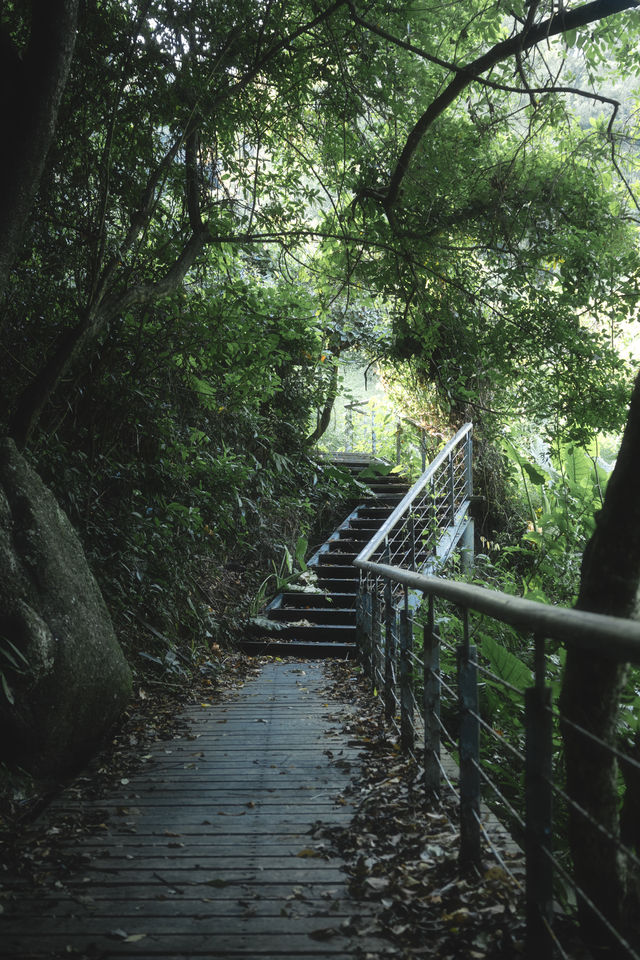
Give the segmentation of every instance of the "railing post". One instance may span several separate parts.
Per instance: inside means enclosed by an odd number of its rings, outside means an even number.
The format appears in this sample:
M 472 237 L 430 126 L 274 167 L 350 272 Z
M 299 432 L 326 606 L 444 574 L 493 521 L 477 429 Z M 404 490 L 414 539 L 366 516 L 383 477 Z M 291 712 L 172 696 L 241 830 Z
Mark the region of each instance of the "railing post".
M 470 499 L 473 494 L 473 475 L 472 466 L 473 444 L 473 439 L 471 430 L 469 430 L 466 438 L 465 449 L 465 480 L 466 496 Z
M 400 421 L 398 421 L 396 429 L 396 464 L 400 465 L 401 460 L 402 446 L 402 426 Z
M 423 427 L 422 429 L 421 427 L 420 436 L 421 463 L 422 465 L 422 473 L 424 473 L 426 469 L 426 433 Z
M 378 589 L 377 580 L 374 580 L 371 603 L 372 615 L 370 662 L 370 675 L 372 690 L 375 693 L 378 687 L 378 677 L 379 671 L 378 667 L 381 643 L 381 629 L 380 600 Z
M 551 690 L 544 685 L 544 640 L 536 635 L 536 685 L 525 691 L 525 845 L 526 867 L 526 957 L 530 960 L 549 960 L 553 954 L 552 920 L 553 916 L 553 866 L 551 858 L 552 820 L 552 733 Z
M 361 573 L 361 575 L 356 602 L 356 645 L 357 657 L 362 664 L 366 672 L 368 666 L 367 661 L 370 637 L 370 596 Z
M 385 633 L 384 656 L 384 686 L 383 697 L 386 719 L 391 720 L 395 712 L 395 694 L 394 672 L 396 649 L 396 618 L 393 606 L 393 589 L 391 580 L 387 579 L 385 583 Z M 383 555 L 385 564 L 390 565 L 390 549 L 387 541 Z
M 478 696 L 476 647 L 469 644 L 468 609 L 463 610 L 464 642 L 457 648 L 458 672 L 458 684 L 460 708 L 459 756 L 460 762 L 460 847 L 459 860 L 462 865 L 479 865 L 481 858 L 479 815 L 480 805 L 479 746 Z
M 428 615 L 423 636 L 423 710 L 424 732 L 424 784 L 427 797 L 431 800 L 438 800 L 440 793 L 440 696 L 441 698 L 439 657 L 440 651 L 439 636 L 434 623 L 434 597 L 428 596 Z
M 401 747 L 406 752 L 413 750 L 415 741 L 413 684 L 412 679 L 412 662 L 411 655 L 413 651 L 413 622 L 407 610 L 407 603 L 408 591 L 405 590 L 405 609 L 400 612 L 399 638 L 400 644 L 400 663 L 399 668 L 401 719 L 400 727 L 401 731 Z

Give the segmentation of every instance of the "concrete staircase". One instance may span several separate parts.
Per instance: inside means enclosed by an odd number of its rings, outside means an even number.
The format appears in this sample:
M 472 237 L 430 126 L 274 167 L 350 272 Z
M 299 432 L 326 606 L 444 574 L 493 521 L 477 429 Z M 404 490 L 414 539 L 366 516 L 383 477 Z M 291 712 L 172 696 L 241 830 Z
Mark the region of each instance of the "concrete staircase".
M 353 561 L 409 490 L 409 483 L 400 474 L 395 473 L 362 481 L 370 490 L 308 561 L 312 583 L 304 590 L 286 590 L 274 598 L 264 612 L 259 624 L 250 624 L 249 635 L 242 643 L 242 649 L 248 653 L 284 656 L 348 658 L 355 655 L 356 607 L 359 572 L 353 565 Z M 334 464 L 348 471 L 359 480 L 361 472 L 376 462 L 369 457 L 353 454 L 341 454 L 331 459 Z

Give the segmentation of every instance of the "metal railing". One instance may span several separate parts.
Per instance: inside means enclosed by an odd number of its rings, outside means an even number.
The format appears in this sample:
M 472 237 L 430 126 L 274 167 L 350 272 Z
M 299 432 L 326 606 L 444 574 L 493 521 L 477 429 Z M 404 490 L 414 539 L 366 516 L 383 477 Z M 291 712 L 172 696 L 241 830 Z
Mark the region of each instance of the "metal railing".
M 356 565 L 381 555 L 386 563 L 419 572 L 434 571 L 461 540 L 467 549 L 473 549 L 473 522 L 469 516 L 469 508 L 472 495 L 472 423 L 466 423 L 439 453 L 357 557 Z
M 392 418 L 378 413 L 375 402 L 370 400 L 353 401 L 344 404 L 344 451 L 350 453 L 356 452 L 369 453 L 374 457 L 384 455 L 387 459 L 404 468 L 408 475 L 415 475 L 417 457 L 421 465 L 421 472 L 425 471 L 428 459 L 441 435 L 428 430 L 424 424 L 410 417 Z
M 395 463 L 401 466 L 406 458 L 405 448 L 408 444 L 411 448 L 414 444 L 414 439 L 417 434 L 418 446 L 422 472 L 426 471 L 429 446 L 429 440 L 435 439 L 425 428 L 422 423 L 410 417 L 404 417 L 397 420 L 395 430 Z
M 526 868 L 524 888 L 527 958 L 535 960 L 569 956 L 553 923 L 560 881 L 567 898 L 591 914 L 613 944 L 606 956 L 639 960 L 640 952 L 621 922 L 618 926 L 589 893 L 576 884 L 566 855 L 553 850 L 552 804 L 585 820 L 588 828 L 614 846 L 614 856 L 626 859 L 629 870 L 639 871 L 640 858 L 565 790 L 561 770 L 553 770 L 554 738 L 558 740 L 560 723 L 569 724 L 593 749 L 606 750 L 640 770 L 638 762 L 558 713 L 548 682 L 548 640 L 574 644 L 588 656 L 594 652 L 621 662 L 640 664 L 640 622 L 548 606 L 466 583 L 454 582 L 366 559 L 361 555 L 355 562 L 363 574 L 357 609 L 357 631 L 362 660 L 374 686 L 382 693 L 387 717 L 396 725 L 401 748 L 416 755 L 416 719 L 422 724 L 422 749 L 416 758 L 422 767 L 425 791 L 430 798 L 440 797 L 443 784 L 455 793 L 459 804 L 461 863 L 480 865 L 484 844 L 509 874 L 511 868 L 500 854 L 483 819 L 481 802 L 492 800 L 515 828 L 524 849 Z M 483 653 L 484 619 L 490 617 L 494 628 L 503 624 L 534 635 L 529 669 L 522 668 L 527 683 L 517 684 L 499 676 Z M 479 697 L 488 684 L 507 698 L 511 724 L 519 727 L 513 743 L 484 716 Z M 496 781 L 495 766 L 482 761 L 485 743 L 501 755 L 503 764 L 512 768 L 511 782 L 521 795 L 506 797 L 503 784 Z M 427 605 L 421 651 L 415 641 L 413 619 L 409 612 L 409 591 L 419 591 Z M 447 617 L 437 615 L 435 599 L 460 612 L 455 645 L 447 637 Z M 457 782 L 441 756 L 441 741 L 458 754 Z M 405 602 L 398 612 L 393 596 L 394 589 L 401 589 Z M 452 677 L 440 670 L 442 655 L 451 666 Z M 521 888 L 520 878 L 512 874 L 514 882 Z

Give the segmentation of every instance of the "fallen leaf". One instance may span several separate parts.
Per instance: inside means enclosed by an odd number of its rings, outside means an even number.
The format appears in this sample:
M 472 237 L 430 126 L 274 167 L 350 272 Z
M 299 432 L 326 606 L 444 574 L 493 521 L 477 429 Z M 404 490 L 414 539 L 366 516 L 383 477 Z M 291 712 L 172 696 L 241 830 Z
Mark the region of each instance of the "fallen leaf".
M 386 889 L 389 885 L 389 880 L 383 877 L 368 877 L 366 880 L 366 884 L 372 889 L 376 891 L 381 891 Z
M 326 940 L 338 935 L 339 931 L 334 928 L 322 928 L 315 930 L 309 932 L 308 936 L 313 939 L 318 940 Z

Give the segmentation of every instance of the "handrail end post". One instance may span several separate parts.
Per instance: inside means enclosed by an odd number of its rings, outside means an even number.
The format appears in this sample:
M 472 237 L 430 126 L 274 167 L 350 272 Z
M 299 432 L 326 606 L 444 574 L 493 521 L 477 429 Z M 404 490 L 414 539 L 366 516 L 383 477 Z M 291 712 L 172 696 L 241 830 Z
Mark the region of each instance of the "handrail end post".
M 400 695 L 401 717 L 401 748 L 405 753 L 414 750 L 415 738 L 412 671 L 411 656 L 413 650 L 413 622 L 407 610 L 401 610 L 400 614 L 399 627 L 400 651 Z
M 482 856 L 479 818 L 480 810 L 479 735 L 478 691 L 477 678 L 477 654 L 475 645 L 462 644 L 457 649 L 458 671 L 458 684 L 460 707 L 459 755 L 460 767 L 460 841 L 459 862 L 463 867 L 480 865 Z
M 423 637 L 423 709 L 424 731 L 424 786 L 427 799 L 433 803 L 439 800 L 441 787 L 440 762 L 441 743 L 440 718 L 441 685 L 440 680 L 440 641 L 439 634 L 434 622 L 433 597 L 429 595 L 429 612 L 428 621 L 424 628 Z
M 553 955 L 553 863 L 551 857 L 552 819 L 552 721 L 550 688 L 539 685 L 525 690 L 525 723 L 526 735 L 525 758 L 525 786 L 526 930 L 525 953 L 527 960 L 549 960 Z

